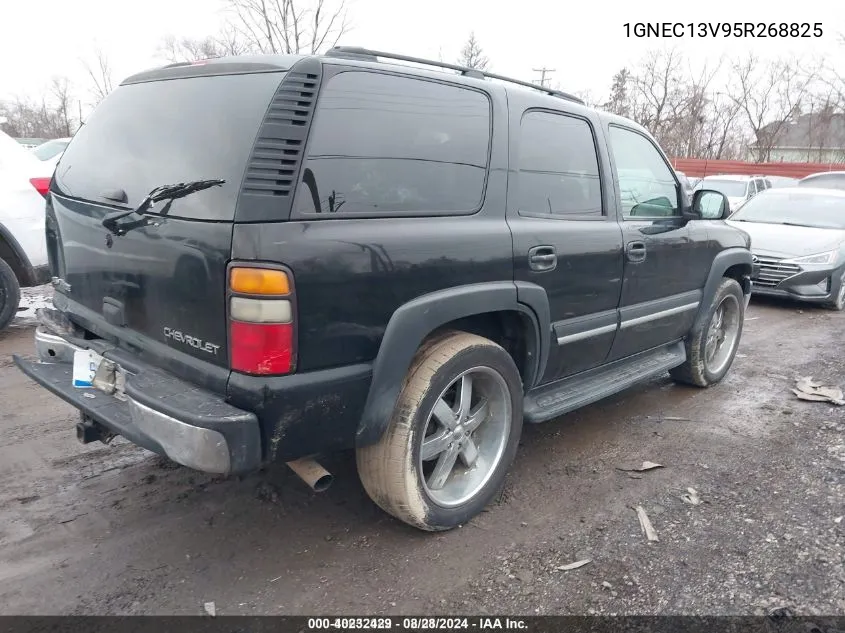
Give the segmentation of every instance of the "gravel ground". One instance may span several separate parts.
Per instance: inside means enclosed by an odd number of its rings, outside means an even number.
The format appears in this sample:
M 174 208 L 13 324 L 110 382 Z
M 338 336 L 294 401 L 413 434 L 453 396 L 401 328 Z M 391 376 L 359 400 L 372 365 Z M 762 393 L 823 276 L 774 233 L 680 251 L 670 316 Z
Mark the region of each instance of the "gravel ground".
M 81 445 L 73 439 L 74 411 L 24 377 L 11 363 L 10 354 L 31 352 L 31 310 L 21 312 L 13 327 L 0 336 L 0 512 L 0 614 L 201 614 L 205 602 L 215 601 L 217 614 L 400 614 L 404 613 L 625 614 L 762 614 L 785 606 L 797 614 L 845 614 L 845 407 L 798 401 L 790 391 L 796 377 L 810 375 L 831 385 L 845 384 L 842 347 L 845 314 L 786 303 L 754 300 L 749 310 L 739 357 L 725 382 L 708 390 L 685 389 L 661 378 L 553 422 L 526 428 L 514 468 L 498 501 L 468 525 L 445 534 L 423 534 L 384 515 L 365 497 L 350 454 L 331 455 L 323 462 L 337 476 L 333 488 L 314 495 L 282 465 L 246 478 L 215 478 L 178 467 L 128 443 Z M 660 540 L 648 542 L 633 508 L 638 505 L 646 512 Z M 645 472 L 625 471 L 646 459 L 664 466 Z M 30 293 L 27 306 L 46 301 L 49 294 L 41 289 Z M 591 562 L 569 572 L 558 568 L 583 559 Z M 698 506 L 682 499 L 694 488 Z

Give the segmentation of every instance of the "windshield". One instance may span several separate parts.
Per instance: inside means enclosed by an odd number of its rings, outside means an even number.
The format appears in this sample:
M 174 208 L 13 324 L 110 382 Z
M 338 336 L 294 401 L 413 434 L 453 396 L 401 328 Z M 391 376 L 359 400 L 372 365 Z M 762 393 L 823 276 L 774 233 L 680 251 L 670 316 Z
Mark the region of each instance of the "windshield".
M 76 134 L 63 155 L 55 176 L 55 187 L 59 193 L 73 198 L 96 201 L 104 200 L 103 192 L 121 189 L 125 192 L 128 206 L 135 207 L 156 187 L 199 180 L 224 179 L 226 184 L 175 201 L 167 215 L 198 220 L 233 221 L 239 190 L 258 130 L 282 77 L 283 73 L 257 73 L 220 76 L 208 76 L 124 85 L 112 92 L 95 110 Z M 266 160 L 268 173 L 281 162 Z
M 845 190 L 845 173 L 833 173 L 829 174 L 819 174 L 806 177 L 799 182 L 799 186 L 816 187 L 823 187 L 841 189 Z
M 731 220 L 756 223 L 782 224 L 834 229 L 845 229 L 845 196 L 833 194 L 794 192 L 783 193 L 776 190 L 770 190 L 756 196 L 730 217 Z
M 701 189 L 713 190 L 721 193 L 727 197 L 731 198 L 742 197 L 746 197 L 748 183 L 744 181 L 728 180 L 722 180 L 714 179 L 712 180 L 706 179 L 699 182 L 696 188 Z
M 63 152 L 67 146 L 69 141 L 61 139 L 57 139 L 46 142 L 31 150 L 32 154 L 36 156 L 39 160 L 44 161 L 48 160 Z

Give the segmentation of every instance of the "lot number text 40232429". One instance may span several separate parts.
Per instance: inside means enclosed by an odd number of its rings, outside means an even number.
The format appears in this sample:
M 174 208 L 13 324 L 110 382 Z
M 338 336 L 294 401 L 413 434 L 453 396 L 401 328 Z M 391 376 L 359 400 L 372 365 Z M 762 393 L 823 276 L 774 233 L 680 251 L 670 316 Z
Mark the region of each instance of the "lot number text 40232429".
M 708 38 L 820 38 L 824 34 L 822 23 L 773 22 L 769 23 L 735 22 L 639 22 L 623 24 L 626 38 L 678 38 L 691 37 Z

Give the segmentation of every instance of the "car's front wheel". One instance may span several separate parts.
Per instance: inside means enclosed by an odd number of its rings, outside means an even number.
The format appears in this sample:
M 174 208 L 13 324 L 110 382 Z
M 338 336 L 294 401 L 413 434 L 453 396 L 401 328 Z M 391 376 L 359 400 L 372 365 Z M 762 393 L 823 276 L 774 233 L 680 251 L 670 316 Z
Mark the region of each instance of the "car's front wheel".
M 832 288 L 836 291 L 836 295 L 833 300 L 826 306 L 829 308 L 838 311 L 845 310 L 845 272 L 839 280 L 838 287 Z
M 451 332 L 421 348 L 411 365 L 392 420 L 378 443 L 357 449 L 357 461 L 360 478 L 369 495 L 382 509 L 405 522 L 428 531 L 450 529 L 466 522 L 480 512 L 492 499 L 501 486 L 515 454 L 522 428 L 522 386 L 520 376 L 512 358 L 502 347 L 484 337 L 462 332 Z
M 741 337 L 744 319 L 745 298 L 738 282 L 731 278 L 723 278 L 715 293 L 705 316 L 692 331 L 686 341 L 687 361 L 670 372 L 676 381 L 702 387 L 707 387 L 720 381 L 727 373 L 734 359 Z
M 20 288 L 16 277 L 12 269 L 4 260 L 0 259 L 0 330 L 5 329 L 13 319 L 18 309 L 20 301 Z

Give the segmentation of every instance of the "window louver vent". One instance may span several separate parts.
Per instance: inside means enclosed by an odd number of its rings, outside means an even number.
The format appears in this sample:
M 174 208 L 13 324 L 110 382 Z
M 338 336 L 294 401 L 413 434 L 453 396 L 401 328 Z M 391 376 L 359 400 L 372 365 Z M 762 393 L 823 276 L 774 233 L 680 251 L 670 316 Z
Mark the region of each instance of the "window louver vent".
M 243 193 L 253 196 L 292 197 L 305 143 L 308 124 L 312 115 L 319 85 L 319 74 L 290 71 L 282 82 L 270 105 L 252 154 L 243 187 Z

